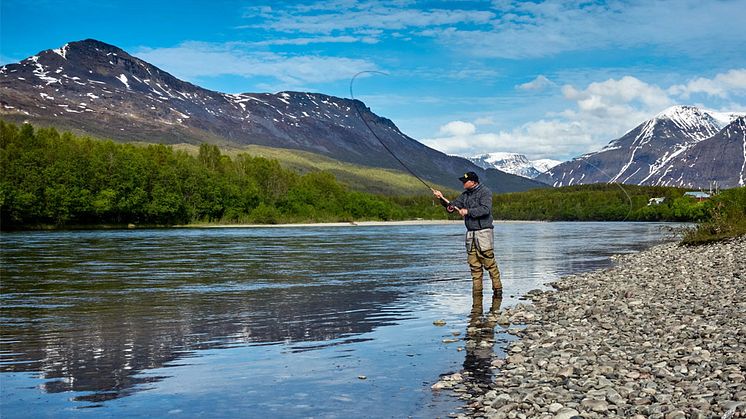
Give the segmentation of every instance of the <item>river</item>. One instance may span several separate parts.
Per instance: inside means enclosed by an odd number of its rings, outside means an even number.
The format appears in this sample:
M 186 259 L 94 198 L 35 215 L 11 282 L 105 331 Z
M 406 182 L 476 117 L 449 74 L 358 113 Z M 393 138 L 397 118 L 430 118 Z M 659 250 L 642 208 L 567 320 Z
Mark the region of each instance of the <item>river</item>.
M 3 233 L 0 312 L 0 413 L 4 418 L 33 417 L 196 417 L 444 417 L 459 410 L 461 402 L 448 392 L 430 390 L 441 375 L 466 370 L 481 370 L 483 380 L 489 380 L 491 371 L 485 371 L 484 355 L 463 348 L 472 307 L 471 284 L 463 244 L 463 225 L 408 225 L 404 226 L 107 230 Z M 496 253 L 506 292 L 500 304 L 503 308 L 517 303 L 523 294 L 568 274 L 609 266 L 611 254 L 632 252 L 675 238 L 668 223 L 506 223 L 495 224 Z M 499 327 L 488 350 L 502 356 L 502 346 L 512 338 Z M 484 308 L 497 309 L 486 294 Z M 446 326 L 433 325 L 434 320 L 445 320 Z

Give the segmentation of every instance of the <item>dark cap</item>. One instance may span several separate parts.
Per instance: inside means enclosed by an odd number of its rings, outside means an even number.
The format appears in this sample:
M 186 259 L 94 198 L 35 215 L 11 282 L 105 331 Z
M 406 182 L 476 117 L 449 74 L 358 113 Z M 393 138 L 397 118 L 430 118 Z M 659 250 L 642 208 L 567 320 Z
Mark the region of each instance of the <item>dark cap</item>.
M 464 176 L 459 177 L 459 180 L 463 183 L 467 182 L 465 181 L 470 181 L 479 182 L 479 180 L 478 175 L 474 172 L 468 172 L 463 175 Z

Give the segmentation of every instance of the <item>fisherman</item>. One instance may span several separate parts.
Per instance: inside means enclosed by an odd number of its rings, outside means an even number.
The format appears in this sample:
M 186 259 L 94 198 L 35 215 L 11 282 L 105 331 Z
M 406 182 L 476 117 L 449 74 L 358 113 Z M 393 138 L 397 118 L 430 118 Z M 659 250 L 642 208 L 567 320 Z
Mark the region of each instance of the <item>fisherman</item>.
M 480 299 L 483 287 L 483 269 L 487 270 L 491 278 L 493 294 L 497 296 L 502 295 L 502 287 L 499 270 L 494 255 L 494 241 L 492 207 L 492 193 L 487 186 L 479 183 L 478 175 L 474 172 L 468 172 L 459 178 L 465 190 L 459 197 L 452 201 L 448 201 L 439 190 L 432 189 L 433 194 L 450 213 L 457 211 L 464 219 L 467 230 L 465 242 L 467 253 L 467 260 L 470 268 L 473 284 L 472 290 L 474 295 L 478 294 Z

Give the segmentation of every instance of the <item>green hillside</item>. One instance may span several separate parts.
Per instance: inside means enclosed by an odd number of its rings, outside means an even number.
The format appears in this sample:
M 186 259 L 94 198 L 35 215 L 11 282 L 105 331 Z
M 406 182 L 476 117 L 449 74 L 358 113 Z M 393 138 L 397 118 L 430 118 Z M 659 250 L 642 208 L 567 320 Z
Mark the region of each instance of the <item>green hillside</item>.
M 306 151 L 276 148 L 257 145 L 250 145 L 242 148 L 228 147 L 221 147 L 221 151 L 228 156 L 234 157 L 243 153 L 278 161 L 282 167 L 302 174 L 317 171 L 326 171 L 334 175 L 337 180 L 353 190 L 384 195 L 426 195 L 430 194 L 423 184 L 411 175 L 402 171 L 361 166 L 336 160 L 328 157 Z M 179 144 L 172 147 L 177 150 L 183 150 L 193 155 L 197 155 L 199 151 L 199 146 L 188 144 Z M 431 185 L 435 188 L 452 193 L 457 192 L 438 185 Z

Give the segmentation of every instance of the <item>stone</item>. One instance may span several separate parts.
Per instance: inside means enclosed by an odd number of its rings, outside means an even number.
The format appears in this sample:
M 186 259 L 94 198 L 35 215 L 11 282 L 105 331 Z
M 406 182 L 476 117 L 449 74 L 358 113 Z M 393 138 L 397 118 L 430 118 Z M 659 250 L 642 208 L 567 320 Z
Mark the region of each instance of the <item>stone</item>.
M 582 406 L 587 408 L 595 412 L 600 412 L 600 413 L 608 411 L 608 406 L 607 402 L 603 400 L 593 399 L 584 399 L 581 403 Z
M 565 408 L 562 408 L 554 415 L 554 419 L 570 419 L 574 417 L 579 415 L 579 412 L 576 410 L 571 408 L 563 407 Z
M 503 393 L 495 397 L 491 404 L 492 407 L 498 409 L 501 407 L 506 405 L 512 402 L 511 396 Z
M 555 402 L 546 407 L 550 413 L 556 414 L 559 410 L 563 408 L 563 405 Z

